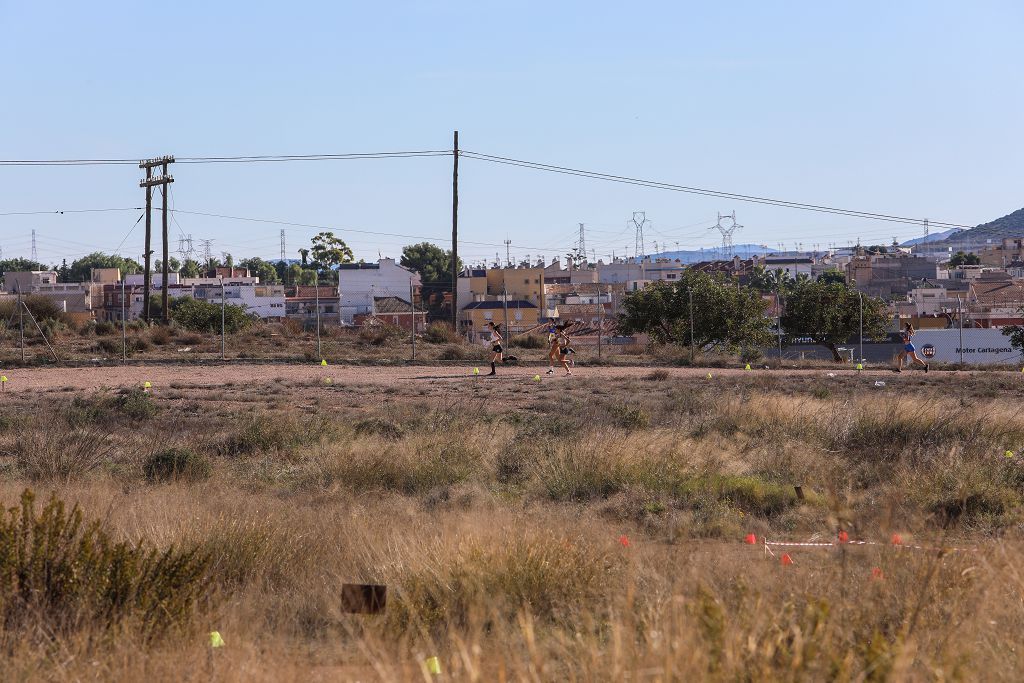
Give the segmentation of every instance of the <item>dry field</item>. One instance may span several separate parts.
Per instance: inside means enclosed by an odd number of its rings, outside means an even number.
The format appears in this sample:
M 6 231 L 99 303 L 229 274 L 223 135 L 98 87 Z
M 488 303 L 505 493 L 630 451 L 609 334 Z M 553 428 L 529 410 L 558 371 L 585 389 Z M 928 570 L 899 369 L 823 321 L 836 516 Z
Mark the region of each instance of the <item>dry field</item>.
M 307 365 L 180 366 L 5 370 L 10 380 L 0 398 L 0 498 L 12 511 L 0 525 L 0 667 L 4 680 L 186 680 L 263 681 L 372 680 L 1019 680 L 1024 670 L 1020 634 L 1024 626 L 1024 405 L 1021 373 L 849 373 L 711 370 L 580 367 L 575 376 L 532 379 L 535 368 L 508 369 L 498 379 L 473 378 L 466 367 L 324 367 Z M 380 616 L 342 613 L 342 583 L 386 583 L 389 603 Z M 840 532 L 880 544 L 778 549 L 767 559 L 760 540 L 833 540 Z M 424 662 L 434 655 L 443 673 L 432 675 Z M 221 633 L 225 647 L 209 647 L 211 630 Z

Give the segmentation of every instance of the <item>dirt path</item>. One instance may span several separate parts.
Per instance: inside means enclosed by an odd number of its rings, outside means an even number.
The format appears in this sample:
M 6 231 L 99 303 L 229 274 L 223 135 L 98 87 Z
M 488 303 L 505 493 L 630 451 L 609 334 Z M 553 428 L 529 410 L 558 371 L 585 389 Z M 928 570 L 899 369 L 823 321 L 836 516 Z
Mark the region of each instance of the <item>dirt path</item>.
M 289 364 L 243 364 L 207 365 L 157 365 L 147 366 L 8 369 L 2 372 L 8 379 L 4 391 L 87 390 L 141 385 L 148 380 L 155 387 L 215 387 L 229 384 L 258 386 L 278 379 L 288 382 L 317 382 L 329 378 L 332 383 L 367 384 L 385 386 L 406 386 L 418 383 L 449 382 L 472 379 L 472 367 L 430 366 L 371 367 L 367 366 L 329 366 Z M 584 379 L 643 379 L 656 370 L 648 367 L 579 367 L 569 379 L 560 370 L 553 375 L 545 375 L 543 367 L 501 368 L 497 381 L 531 381 L 539 372 L 542 382 L 560 382 Z M 831 372 L 837 377 L 858 375 L 854 370 L 793 369 L 745 371 L 741 369 L 665 368 L 669 378 L 703 378 L 710 372 L 714 377 L 758 376 L 828 377 Z M 930 380 L 938 384 L 949 379 L 949 372 L 924 373 L 906 371 L 900 376 L 887 370 L 875 369 L 858 373 L 863 376 L 889 382 L 910 377 L 917 381 Z M 1003 372 L 967 373 L 958 374 L 1003 377 L 1021 373 Z M 479 381 L 495 382 L 484 375 L 490 369 L 481 363 Z

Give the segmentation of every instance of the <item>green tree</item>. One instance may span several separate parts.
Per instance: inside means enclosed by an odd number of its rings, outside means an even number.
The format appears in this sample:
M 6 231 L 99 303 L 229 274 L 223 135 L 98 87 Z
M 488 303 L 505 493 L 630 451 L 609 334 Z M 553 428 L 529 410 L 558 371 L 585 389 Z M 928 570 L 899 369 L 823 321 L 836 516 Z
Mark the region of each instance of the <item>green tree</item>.
M 301 258 L 301 263 L 303 267 L 308 265 L 308 258 L 311 250 L 304 248 L 299 248 L 298 252 Z
M 2 280 L 3 275 L 8 272 L 18 272 L 33 271 L 50 270 L 49 266 L 41 263 L 20 257 L 15 258 L 0 260 L 0 280 Z
M 820 274 L 817 281 L 827 284 L 843 284 L 847 281 L 844 273 L 838 270 L 829 270 Z
M 949 267 L 954 268 L 965 265 L 980 265 L 980 258 L 977 254 L 971 253 L 966 253 L 962 251 L 959 251 L 952 256 L 949 262 Z
M 785 298 L 783 304 L 782 327 L 787 336 L 808 338 L 830 350 L 836 363 L 843 360 L 836 347 L 847 342 L 859 334 L 861 314 L 861 300 L 863 300 L 863 328 L 865 337 L 877 340 L 884 339 L 889 318 L 885 303 L 880 299 L 861 294 L 853 288 L 843 283 L 829 283 L 818 281 L 805 281 L 794 287 Z
M 1024 354 L 1024 326 L 1011 325 L 1009 326 L 1004 326 L 1002 330 L 1002 334 L 1008 336 L 1011 347 Z M 1024 306 L 1020 306 L 1019 315 L 1024 316 Z
M 91 270 L 101 268 L 119 268 L 122 275 L 138 273 L 141 269 L 139 263 L 133 260 L 116 255 L 110 255 L 99 252 L 94 252 L 72 262 L 69 275 L 71 282 L 86 282 L 91 279 Z
M 169 273 L 179 273 L 181 268 L 181 263 L 176 257 L 169 257 L 168 261 Z M 154 273 L 162 273 L 162 259 L 157 259 L 154 264 Z
M 179 297 L 172 300 L 171 305 L 171 316 L 175 322 L 183 328 L 199 332 L 219 332 L 221 328 L 222 314 L 222 305 L 186 297 Z M 225 330 L 229 333 L 235 333 L 248 327 L 253 321 L 253 317 L 247 313 L 245 307 L 231 304 L 227 304 L 223 308 Z
M 866 248 L 868 254 L 879 255 L 888 254 L 888 248 L 883 245 L 873 245 Z
M 424 284 L 431 284 L 451 281 L 451 272 L 452 254 L 451 250 L 445 250 L 429 242 L 423 242 L 418 244 L 407 246 L 403 248 L 400 264 L 404 267 L 419 273 Z M 457 270 L 462 271 L 462 262 L 460 258 L 457 264 Z
M 259 277 L 261 284 L 276 284 L 280 281 L 277 270 L 274 265 L 258 257 L 250 257 L 239 262 L 239 266 L 245 268 L 254 276 Z
M 68 283 L 70 275 L 70 268 L 68 267 L 66 259 L 62 259 L 62 265 L 57 269 L 58 275 L 58 283 Z
M 763 266 L 758 265 L 754 268 L 751 274 L 748 282 L 748 286 L 762 293 L 775 293 L 779 291 L 784 291 L 792 285 L 793 281 L 788 272 L 780 268 L 768 270 Z
M 311 239 L 312 248 L 310 252 L 316 265 L 321 269 L 330 269 L 344 263 L 349 263 L 353 261 L 353 253 L 343 240 L 335 236 L 333 232 L 320 232 Z
M 654 342 L 688 345 L 691 339 L 691 317 L 690 302 L 692 293 L 692 333 L 694 346 L 702 349 L 721 348 L 733 350 L 746 346 L 759 346 L 771 343 L 770 321 L 766 316 L 768 303 L 757 290 L 747 287 L 739 287 L 733 281 L 688 269 L 673 283 L 659 281 L 628 295 L 623 302 L 625 312 L 620 316 L 619 329 L 626 334 L 648 333 Z
M 186 259 L 179 270 L 181 277 L 186 278 L 198 278 L 201 274 L 201 267 L 199 263 L 193 259 Z

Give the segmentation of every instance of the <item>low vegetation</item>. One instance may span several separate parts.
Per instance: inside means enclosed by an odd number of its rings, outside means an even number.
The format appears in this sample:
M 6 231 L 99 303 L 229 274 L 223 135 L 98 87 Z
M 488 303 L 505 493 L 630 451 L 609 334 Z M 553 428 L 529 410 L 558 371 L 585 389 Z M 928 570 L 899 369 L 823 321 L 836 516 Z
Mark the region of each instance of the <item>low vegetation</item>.
M 957 398 L 933 384 L 907 385 L 902 396 L 848 377 L 834 381 L 746 373 L 738 378 L 672 380 L 656 371 L 643 379 L 576 378 L 571 384 L 425 381 L 386 391 L 374 386 L 272 382 L 263 391 L 237 386 L 92 393 L 71 397 L 26 394 L 0 411 L 0 494 L 10 511 L 0 527 L 0 637 L 6 673 L 15 679 L 419 679 L 428 656 L 438 656 L 445 677 L 474 680 L 661 679 L 1015 679 L 1024 665 L 1016 640 L 1024 621 L 1020 600 L 1024 417 L 1016 403 L 1017 384 L 985 383 L 984 374 L 963 381 Z M 379 616 L 342 613 L 340 585 L 351 581 L 388 585 L 388 608 Z M 841 532 L 878 545 L 764 549 L 762 539 L 831 541 Z M 58 497 L 41 507 L 25 489 L 57 489 Z M 210 650 L 210 630 L 220 632 L 227 646 Z

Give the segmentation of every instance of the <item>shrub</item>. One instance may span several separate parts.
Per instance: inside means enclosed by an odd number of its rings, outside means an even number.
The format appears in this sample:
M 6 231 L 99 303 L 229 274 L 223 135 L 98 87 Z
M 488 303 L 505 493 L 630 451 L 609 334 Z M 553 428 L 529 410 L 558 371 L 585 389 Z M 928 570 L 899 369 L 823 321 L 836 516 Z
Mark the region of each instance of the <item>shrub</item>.
M 95 323 L 94 329 L 95 335 L 102 336 L 113 334 L 117 329 L 114 323 L 106 321 L 100 321 Z
M 663 381 L 669 379 L 669 372 L 664 369 L 655 369 L 649 373 L 646 377 L 647 380 L 652 381 Z
M 613 418 L 616 425 L 624 429 L 630 430 L 645 429 L 649 427 L 651 422 L 650 415 L 646 409 L 639 405 L 621 404 L 612 407 L 611 412 Z
M 329 432 L 330 423 L 322 418 L 313 418 L 301 421 L 289 416 L 273 417 L 253 412 L 246 417 L 241 427 L 224 439 L 219 450 L 227 455 L 242 455 L 274 450 L 281 451 L 288 451 L 299 446 L 313 444 Z
M 144 465 L 144 474 L 149 481 L 179 481 L 196 482 L 208 479 L 211 473 L 211 464 L 206 458 L 192 449 L 184 448 L 171 448 L 155 453 L 147 459 Z
M 155 416 L 158 408 L 151 395 L 140 388 L 124 389 L 118 394 L 113 403 L 116 409 L 132 420 L 145 420 Z
M 222 307 L 219 305 L 186 297 L 181 297 L 174 300 L 171 306 L 172 316 L 175 322 L 183 328 L 197 332 L 220 333 L 222 320 Z M 246 311 L 244 307 L 230 304 L 223 307 L 224 329 L 229 333 L 236 333 L 247 328 L 253 323 L 253 319 Z
M 465 351 L 461 346 L 455 345 L 449 345 L 442 350 L 438 355 L 438 359 L 451 361 L 462 360 L 468 356 Z
M 156 345 L 161 346 L 165 345 L 170 342 L 172 335 L 170 328 L 162 325 L 158 325 L 151 328 L 149 335 L 151 342 Z
M 68 430 L 59 428 L 43 431 L 35 430 L 20 434 L 14 448 L 14 454 L 20 470 L 32 481 L 67 483 L 95 469 L 113 453 L 113 445 L 106 431 L 97 427 L 79 427 Z
M 541 349 L 546 348 L 545 340 L 539 336 L 526 334 L 526 335 L 513 336 L 509 342 L 509 346 L 525 349 Z
M 65 635 L 87 626 L 108 630 L 128 619 L 146 641 L 161 635 L 170 628 L 188 625 L 198 604 L 209 599 L 211 590 L 208 575 L 210 556 L 194 551 L 181 551 L 172 546 L 161 552 L 145 542 L 113 541 L 99 522 L 86 523 L 77 505 L 67 512 L 63 502 L 53 496 L 40 513 L 36 512 L 33 493 L 28 489 L 22 494 L 20 507 L 9 508 L 7 516 L 0 516 L 0 618 L 4 626 L 1 638 L 7 651 L 32 634 Z
M 442 321 L 438 321 L 430 324 L 423 335 L 423 339 L 429 343 L 440 344 L 448 343 L 451 344 L 457 344 L 461 342 L 461 338 L 450 324 Z
M 401 426 L 390 421 L 375 417 L 359 421 L 355 425 L 355 432 L 359 435 L 377 435 L 383 438 L 393 440 L 399 439 L 404 435 L 404 431 Z
M 47 321 L 62 321 L 64 317 L 63 311 L 54 299 L 43 295 L 35 294 L 28 294 L 22 299 L 28 310 L 45 331 Z M 17 298 L 8 301 L 0 302 L 0 319 L 9 320 L 18 313 Z M 26 329 L 32 324 L 25 316 Z
M 378 321 L 374 322 L 369 322 L 361 328 L 358 335 L 359 339 L 362 343 L 373 345 L 380 345 L 405 335 L 402 330 L 396 326 Z

